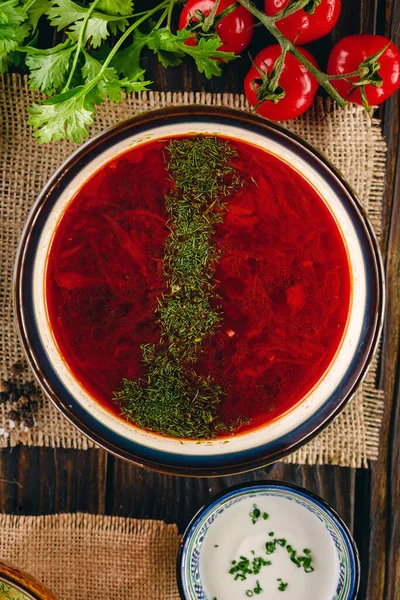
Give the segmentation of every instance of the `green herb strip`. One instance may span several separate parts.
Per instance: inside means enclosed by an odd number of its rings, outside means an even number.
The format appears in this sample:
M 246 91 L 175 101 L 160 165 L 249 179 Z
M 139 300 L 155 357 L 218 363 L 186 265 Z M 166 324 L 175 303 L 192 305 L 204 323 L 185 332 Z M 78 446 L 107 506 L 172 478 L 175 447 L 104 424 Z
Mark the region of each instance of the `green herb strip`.
M 212 307 L 211 301 L 215 296 L 213 278 L 218 253 L 212 241 L 216 225 L 222 222 L 226 211 L 225 200 L 239 186 L 240 181 L 231 163 L 237 152 L 229 143 L 214 137 L 198 137 L 190 139 L 175 140 L 169 143 L 166 159 L 168 172 L 175 185 L 173 191 L 165 198 L 170 234 L 165 246 L 164 271 L 169 291 L 159 299 L 157 313 L 161 331 L 159 345 L 141 345 L 146 378 L 136 381 L 123 379 L 122 390 L 115 394 L 115 399 L 120 403 L 124 415 L 140 427 L 174 437 L 197 439 L 213 437 L 217 431 L 227 429 L 219 419 L 217 409 L 223 395 L 223 389 L 210 378 L 197 374 L 194 365 L 202 350 L 202 344 L 214 334 L 222 318 L 220 310 Z M 235 423 L 230 426 L 235 429 L 242 423 Z

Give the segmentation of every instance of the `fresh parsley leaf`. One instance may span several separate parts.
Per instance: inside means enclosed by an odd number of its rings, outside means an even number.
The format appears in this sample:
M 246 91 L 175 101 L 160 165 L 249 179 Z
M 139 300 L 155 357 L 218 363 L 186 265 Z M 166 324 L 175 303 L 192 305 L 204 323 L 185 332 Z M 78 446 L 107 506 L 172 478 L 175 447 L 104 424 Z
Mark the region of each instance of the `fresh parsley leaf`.
M 88 8 L 80 6 L 71 0 L 53 0 L 51 8 L 47 11 L 49 16 L 51 25 L 55 27 L 60 31 L 75 22 L 84 19 Z
M 89 82 L 96 77 L 99 73 L 102 67 L 102 62 L 85 51 L 84 56 L 85 61 L 82 70 L 82 75 L 86 82 Z M 115 69 L 111 67 L 107 67 L 103 76 L 107 79 L 114 79 L 117 77 L 117 73 Z
M 69 39 L 67 41 L 52 48 L 45 50 L 30 47 L 26 47 L 27 56 L 26 57 L 26 63 L 30 71 L 29 83 L 32 89 L 44 91 L 48 94 L 60 91 L 65 83 L 67 77 L 68 69 L 70 65 L 71 55 L 75 47 Z
M 148 47 L 156 53 L 160 61 L 164 67 L 179 65 L 185 55 L 190 55 L 195 60 L 198 70 L 210 79 L 213 75 L 221 75 L 221 61 L 226 62 L 237 58 L 235 54 L 231 52 L 222 52 L 218 50 L 221 45 L 221 39 L 216 35 L 209 38 L 200 38 L 196 46 L 190 46 L 185 43 L 191 34 L 188 30 L 180 30 L 176 34 L 172 34 L 167 27 L 152 30 L 147 43 Z
M 84 94 L 84 87 L 80 86 L 68 92 L 55 96 L 51 99 L 46 101 L 41 105 L 35 104 L 28 109 L 30 116 L 28 123 L 32 125 L 36 130 L 33 135 L 42 143 L 47 143 L 51 141 L 58 141 L 65 138 L 71 138 L 74 142 L 79 143 L 87 136 L 87 127 L 93 123 L 94 107 L 94 103 L 88 96 Z
M 209 79 L 214 75 L 218 76 L 222 74 L 221 63 L 218 59 L 219 59 L 226 63 L 238 57 L 232 52 L 224 52 L 217 50 L 221 45 L 221 39 L 216 35 L 215 37 L 205 38 L 199 38 L 197 46 L 191 46 L 184 44 L 182 44 L 184 52 L 192 57 L 195 61 L 199 72 L 202 73 Z
M 84 20 L 87 14 L 88 7 L 83 7 L 79 5 L 71 0 L 52 0 L 52 5 L 48 12 L 51 25 L 57 28 L 58 32 L 70 26 L 68 34 L 75 43 L 78 40 Z M 90 40 L 94 48 L 99 47 L 103 41 L 112 33 L 116 34 L 117 30 L 124 31 L 129 23 L 127 19 L 123 18 L 115 19 L 114 15 L 108 15 L 95 10 L 89 18 L 85 28 L 84 43 Z
M 127 78 L 123 79 L 102 80 L 98 86 L 101 92 L 104 92 L 109 99 L 113 102 L 121 102 L 123 95 L 122 97 L 123 92 L 128 94 L 134 92 L 143 91 L 148 89 L 147 87 L 152 81 L 138 81 L 130 80 Z
M 106 97 L 115 102 L 121 101 L 124 92 L 128 94 L 134 91 L 146 90 L 151 81 L 139 81 L 139 77 L 143 78 L 143 71 L 137 72 L 136 77 L 119 79 L 117 72 L 113 67 L 106 67 L 101 74 L 101 70 L 105 67 L 101 62 L 84 50 L 84 62 L 81 73 L 86 81 L 85 85 L 78 86 L 67 92 L 62 93 L 47 100 L 41 105 L 34 104 L 29 110 L 30 116 L 29 122 L 35 129 L 34 136 L 38 138 L 40 142 L 58 141 L 64 138 L 70 138 L 79 143 L 87 134 L 87 127 L 92 124 L 95 110 L 95 104 L 100 104 Z
M 83 42 L 87 43 L 90 39 L 93 47 L 96 48 L 100 46 L 103 40 L 106 40 L 110 34 L 107 24 L 107 21 L 92 16 L 88 21 L 86 25 Z M 68 32 L 69 37 L 76 42 L 78 41 L 84 21 L 78 21 L 72 25 Z
M 16 50 L 24 41 L 29 34 L 31 29 L 30 25 L 26 22 L 27 16 L 24 6 L 20 5 L 19 0 L 9 0 L 0 4 L 0 73 L 6 72 L 11 61 L 10 54 Z
M 96 93 L 101 100 L 107 97 L 114 102 L 118 102 L 122 100 L 122 92 L 130 93 L 133 91 L 144 91 L 151 82 L 149 81 L 142 81 L 144 74 L 143 70 L 136 71 L 135 75 L 121 79 L 118 78 L 117 70 L 112 67 L 107 67 L 104 72 L 100 81 L 97 85 Z M 98 75 L 103 65 L 100 61 L 86 52 L 84 52 L 85 62 L 82 68 L 82 75 L 88 84 Z
M 51 0 L 34 0 L 33 4 L 30 0 L 23 0 L 26 5 L 28 5 L 27 13 L 28 17 L 28 21 L 32 28 L 36 29 L 39 21 L 42 16 L 46 14 L 49 9 L 51 5 Z
M 97 6 L 98 10 L 108 14 L 115 15 L 121 15 L 126 16 L 131 14 L 133 9 L 133 4 L 132 0 L 101 0 Z
M 180 65 L 186 53 L 180 48 L 180 43 L 185 43 L 190 34 L 190 33 L 184 30 L 178 31 L 176 35 L 172 34 L 166 26 L 165 28 L 153 29 L 148 37 L 147 45 L 157 55 L 159 60 L 164 67 Z
M 112 65 L 116 68 L 118 72 L 129 78 L 134 77 L 139 71 L 142 72 L 142 68 L 140 62 L 141 52 L 147 43 L 149 35 L 148 33 L 143 33 L 136 28 L 133 35 L 133 40 L 132 44 L 118 52 L 112 61 Z

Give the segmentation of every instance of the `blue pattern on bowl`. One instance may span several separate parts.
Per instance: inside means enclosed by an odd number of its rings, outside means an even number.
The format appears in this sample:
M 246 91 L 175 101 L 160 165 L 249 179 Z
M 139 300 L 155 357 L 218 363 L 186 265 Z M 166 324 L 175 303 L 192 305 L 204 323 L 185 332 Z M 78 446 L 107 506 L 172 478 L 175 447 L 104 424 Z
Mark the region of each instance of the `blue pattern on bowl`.
M 335 595 L 331 598 L 322 600 L 356 600 L 360 579 L 360 569 L 358 552 L 348 528 L 332 508 L 320 498 L 304 489 L 290 484 L 277 482 L 262 482 L 232 489 L 216 497 L 211 503 L 200 510 L 190 523 L 183 537 L 179 553 L 177 567 L 177 576 L 180 593 L 183 600 L 212 600 L 207 597 L 202 585 L 200 575 L 200 561 L 201 549 L 209 528 L 218 516 L 235 504 L 250 496 L 275 496 L 287 499 L 300 505 L 315 515 L 325 527 L 329 533 L 336 549 L 339 567 L 339 573 Z

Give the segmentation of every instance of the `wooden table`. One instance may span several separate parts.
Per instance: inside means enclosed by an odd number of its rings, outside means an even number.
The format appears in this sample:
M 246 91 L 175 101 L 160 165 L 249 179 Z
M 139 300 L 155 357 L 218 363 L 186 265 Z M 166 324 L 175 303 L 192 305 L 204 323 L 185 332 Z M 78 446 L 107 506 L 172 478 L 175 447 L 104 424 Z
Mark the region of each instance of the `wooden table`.
M 400 217 L 399 128 L 399 94 L 382 107 L 385 134 L 389 148 L 384 209 L 383 248 L 386 261 L 388 304 L 380 376 L 381 387 L 387 392 L 379 461 L 371 464 L 369 469 L 354 469 L 329 466 L 298 466 L 279 463 L 242 476 L 211 479 L 192 479 L 161 475 L 137 468 L 114 458 L 99 450 L 81 451 L 59 449 L 18 447 L 0 452 L 0 511 L 21 514 L 41 514 L 73 511 L 158 519 L 177 523 L 181 531 L 196 510 L 214 494 L 236 483 L 269 478 L 294 482 L 318 493 L 337 509 L 354 533 L 361 554 L 362 572 L 360 600 L 400 600 L 400 384 L 398 354 L 400 323 L 399 315 Z M 342 0 L 343 10 L 337 27 L 329 37 L 309 45 L 323 68 L 333 42 L 346 35 L 360 32 L 385 34 L 399 45 L 400 23 L 400 0 Z M 164 71 L 150 55 L 146 58 L 156 90 L 202 90 L 218 92 L 240 92 L 249 61 L 245 58 L 228 66 L 221 78 L 205 82 L 190 65 Z M 254 54 L 270 42 L 260 27 L 250 50 Z

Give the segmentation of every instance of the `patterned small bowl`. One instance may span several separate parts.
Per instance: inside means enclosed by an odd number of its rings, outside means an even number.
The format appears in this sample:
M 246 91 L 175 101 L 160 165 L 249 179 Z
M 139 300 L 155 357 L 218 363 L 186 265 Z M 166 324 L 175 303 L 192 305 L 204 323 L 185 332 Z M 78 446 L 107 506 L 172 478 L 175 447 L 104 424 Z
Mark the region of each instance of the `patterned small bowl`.
M 255 496 L 278 499 L 285 499 L 293 502 L 308 511 L 317 518 L 326 530 L 333 543 L 334 550 L 331 556 L 337 556 L 337 563 L 336 567 L 337 579 L 335 579 L 336 590 L 332 596 L 319 596 L 318 591 L 314 587 L 312 597 L 321 600 L 356 600 L 360 582 L 360 562 L 357 548 L 349 530 L 343 521 L 333 509 L 322 499 L 308 490 L 286 482 L 270 481 L 262 481 L 234 487 L 218 495 L 208 504 L 199 510 L 189 524 L 182 538 L 178 554 L 177 565 L 177 578 L 180 596 L 182 600 L 214 600 L 206 594 L 200 573 L 200 558 L 204 542 L 211 526 L 230 507 Z M 218 600 L 223 600 L 219 593 Z

